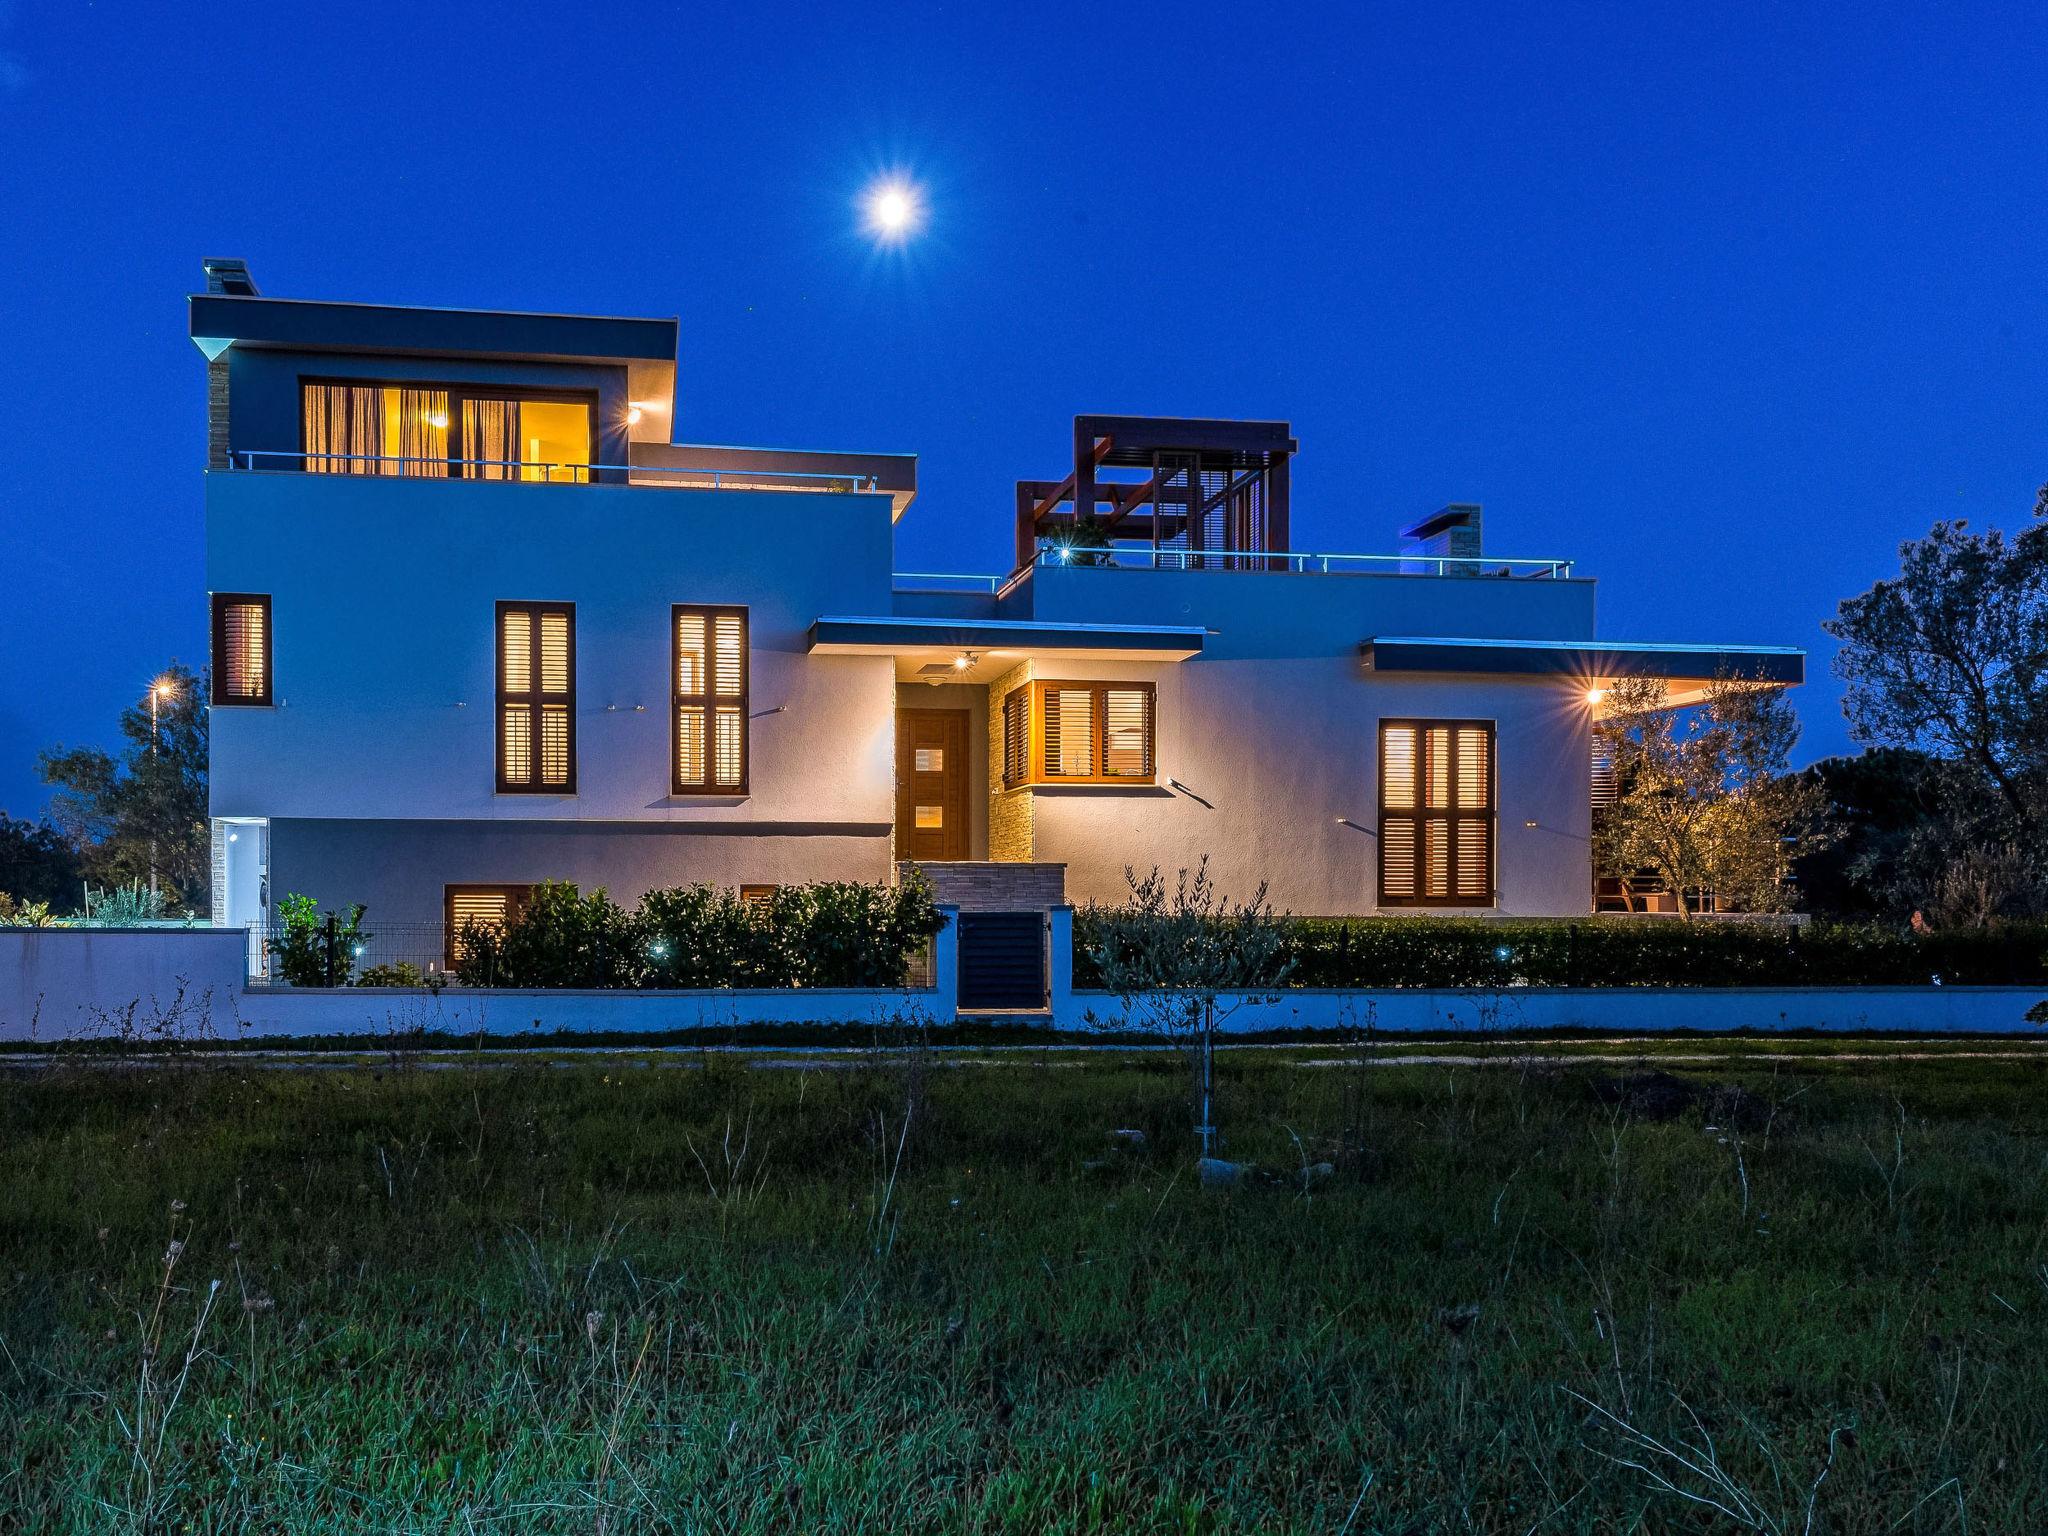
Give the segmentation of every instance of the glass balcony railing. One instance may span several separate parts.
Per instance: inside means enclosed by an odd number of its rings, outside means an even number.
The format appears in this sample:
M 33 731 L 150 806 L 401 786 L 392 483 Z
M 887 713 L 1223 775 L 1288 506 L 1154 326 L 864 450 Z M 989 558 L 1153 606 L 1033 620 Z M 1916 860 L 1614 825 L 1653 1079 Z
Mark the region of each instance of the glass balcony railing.
M 1085 545 L 1041 539 L 1033 562 L 1034 566 L 1193 571 L 1245 571 L 1305 574 L 1411 575 L 1569 579 L 1574 565 L 1569 560 L 1400 554 L 1369 554 L 1158 547 L 1140 544 Z

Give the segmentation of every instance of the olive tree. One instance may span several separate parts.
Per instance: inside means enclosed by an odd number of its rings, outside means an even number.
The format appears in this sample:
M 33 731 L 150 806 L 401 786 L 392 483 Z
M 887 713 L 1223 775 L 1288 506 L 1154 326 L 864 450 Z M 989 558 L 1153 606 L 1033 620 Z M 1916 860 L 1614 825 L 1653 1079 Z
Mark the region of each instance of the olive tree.
M 1613 768 L 1617 796 L 1595 816 L 1595 860 L 1601 873 L 1627 881 L 1644 870 L 1656 874 L 1674 895 L 1679 915 L 1690 919 L 1717 898 L 1731 899 L 1751 911 L 1784 911 L 1793 904 L 1792 860 L 1828 839 L 1825 794 L 1815 782 L 1787 774 L 1789 754 L 1798 737 L 1798 723 L 1782 688 L 1732 675 L 1712 681 L 1699 703 L 1675 703 L 1662 679 L 1624 679 L 1610 688 L 1596 734 Z
M 1127 866 L 1128 903 L 1118 908 L 1091 908 L 1084 918 L 1091 956 L 1104 988 L 1124 1002 L 1124 1023 L 1169 1040 L 1183 1052 L 1191 1067 L 1195 1130 L 1203 1157 L 1209 1156 L 1216 1145 L 1214 1047 L 1220 1023 L 1256 994 L 1281 984 L 1293 964 L 1284 954 L 1285 931 L 1267 901 L 1264 882 L 1247 901 L 1235 902 L 1219 894 L 1209 876 L 1206 855 L 1193 872 L 1182 868 L 1171 886 L 1156 867 L 1142 878 Z

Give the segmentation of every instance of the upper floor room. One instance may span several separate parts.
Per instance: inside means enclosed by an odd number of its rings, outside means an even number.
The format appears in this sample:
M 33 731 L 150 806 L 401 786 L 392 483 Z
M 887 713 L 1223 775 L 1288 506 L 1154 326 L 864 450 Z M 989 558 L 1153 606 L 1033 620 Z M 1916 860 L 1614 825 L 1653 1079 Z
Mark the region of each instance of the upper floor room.
M 264 296 L 243 261 L 215 257 L 204 262 L 207 290 L 189 296 L 190 335 L 208 362 L 207 465 L 211 470 L 559 485 L 603 484 L 711 489 L 880 493 L 899 519 L 916 495 L 916 460 L 910 455 L 819 452 L 675 444 L 677 320 L 312 301 Z

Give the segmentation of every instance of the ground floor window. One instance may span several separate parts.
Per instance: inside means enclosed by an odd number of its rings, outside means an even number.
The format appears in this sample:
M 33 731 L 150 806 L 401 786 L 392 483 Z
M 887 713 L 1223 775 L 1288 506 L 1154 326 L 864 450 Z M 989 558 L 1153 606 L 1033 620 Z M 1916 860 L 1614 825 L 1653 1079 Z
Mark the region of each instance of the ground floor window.
M 444 965 L 453 971 L 466 955 L 465 932 L 478 928 L 502 932 L 523 910 L 529 898 L 531 886 L 498 884 L 494 885 L 449 885 L 444 888 Z
M 1382 720 L 1380 731 L 1379 901 L 1382 906 L 1492 906 L 1495 902 L 1494 865 L 1497 821 L 1494 725 L 1481 721 Z
M 1035 681 L 1006 697 L 1003 712 L 1003 778 L 1006 788 L 1029 783 L 1149 783 L 1155 779 L 1156 696 L 1152 683 Z

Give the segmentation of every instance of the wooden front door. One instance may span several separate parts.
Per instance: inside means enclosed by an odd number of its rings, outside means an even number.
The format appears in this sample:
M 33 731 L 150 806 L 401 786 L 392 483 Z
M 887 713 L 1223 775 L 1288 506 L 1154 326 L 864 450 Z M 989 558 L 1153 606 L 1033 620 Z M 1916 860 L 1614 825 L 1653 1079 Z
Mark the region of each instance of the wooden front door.
M 968 711 L 955 709 L 899 709 L 897 713 L 897 855 L 901 859 L 955 861 L 967 858 L 967 759 Z

